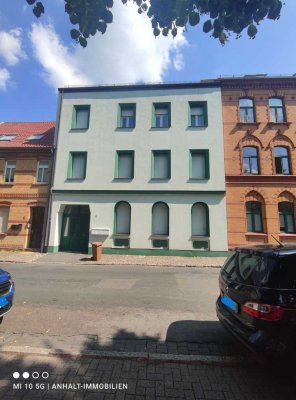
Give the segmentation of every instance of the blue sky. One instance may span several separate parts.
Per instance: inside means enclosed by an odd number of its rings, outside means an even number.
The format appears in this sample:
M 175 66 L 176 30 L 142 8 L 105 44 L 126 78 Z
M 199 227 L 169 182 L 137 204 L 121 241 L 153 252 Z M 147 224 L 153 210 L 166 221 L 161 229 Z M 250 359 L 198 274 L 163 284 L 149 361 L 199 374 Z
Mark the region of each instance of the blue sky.
M 0 9 L 0 94 L 1 98 L 0 121 L 31 121 L 54 120 L 56 116 L 57 96 L 57 87 L 82 84 L 150 82 L 161 81 L 192 81 L 224 75 L 240 75 L 256 73 L 281 74 L 296 74 L 296 54 L 294 43 L 296 36 L 296 25 L 294 19 L 296 12 L 296 1 L 286 0 L 280 21 L 264 21 L 259 27 L 259 32 L 255 40 L 248 39 L 246 33 L 237 41 L 234 36 L 225 46 L 202 32 L 201 26 L 189 29 L 184 35 L 178 35 L 177 40 L 153 37 L 150 27 L 150 23 L 145 16 L 139 15 L 133 5 L 123 6 L 120 0 L 115 0 L 114 21 L 104 36 L 96 35 L 85 50 L 75 45 L 69 37 L 70 24 L 65 13 L 63 0 L 44 0 L 46 15 L 37 20 L 24 0 L 15 0 L 7 6 L 7 2 L 1 2 Z

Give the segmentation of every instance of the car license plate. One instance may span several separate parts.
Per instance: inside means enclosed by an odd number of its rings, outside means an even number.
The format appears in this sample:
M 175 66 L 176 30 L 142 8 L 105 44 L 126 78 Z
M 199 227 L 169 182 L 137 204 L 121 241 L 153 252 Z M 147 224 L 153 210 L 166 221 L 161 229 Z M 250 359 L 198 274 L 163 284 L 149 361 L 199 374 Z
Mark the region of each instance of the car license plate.
M 221 298 L 221 302 L 233 311 L 237 313 L 238 311 L 238 304 L 235 302 L 229 297 L 225 295 L 222 295 Z
M 9 304 L 9 303 L 5 297 L 0 297 L 0 308 L 4 307 Z

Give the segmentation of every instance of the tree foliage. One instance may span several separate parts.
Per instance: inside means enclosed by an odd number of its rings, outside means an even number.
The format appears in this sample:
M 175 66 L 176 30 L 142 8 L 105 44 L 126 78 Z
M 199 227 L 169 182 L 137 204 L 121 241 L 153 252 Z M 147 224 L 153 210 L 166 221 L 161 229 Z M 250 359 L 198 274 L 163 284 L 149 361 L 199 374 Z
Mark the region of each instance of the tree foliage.
M 267 19 L 276 20 L 280 18 L 280 14 L 283 4 L 283 0 L 149 0 L 121 0 L 123 4 L 133 2 L 137 4 L 139 14 L 146 13 L 150 20 L 155 38 L 161 34 L 165 36 L 171 35 L 175 38 L 179 28 L 186 30 L 188 25 L 193 26 L 199 25 L 202 17 L 203 21 L 203 33 L 209 33 L 224 45 L 232 33 L 238 38 L 245 29 L 249 37 L 254 39 L 258 31 L 257 27 L 262 20 Z M 84 47 L 87 47 L 87 39 L 99 32 L 105 34 L 108 24 L 113 22 L 112 8 L 114 4 L 113 0 L 65 0 L 65 11 L 68 15 L 71 24 L 78 26 L 70 31 L 70 36 Z M 42 1 L 32 0 L 25 1 L 33 7 L 33 13 L 39 18 L 45 11 Z

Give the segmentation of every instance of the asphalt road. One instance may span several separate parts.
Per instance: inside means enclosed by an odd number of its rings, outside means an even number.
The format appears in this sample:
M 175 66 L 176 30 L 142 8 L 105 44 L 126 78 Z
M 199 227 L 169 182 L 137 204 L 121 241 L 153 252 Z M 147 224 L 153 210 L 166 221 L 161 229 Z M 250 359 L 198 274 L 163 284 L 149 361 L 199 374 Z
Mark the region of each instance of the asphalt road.
M 16 284 L 16 292 L 14 308 L 5 317 L 1 329 L 1 333 L 11 332 L 29 334 L 68 335 L 97 335 L 102 343 L 113 337 L 154 337 L 160 340 L 208 342 L 229 343 L 231 338 L 218 323 L 215 312 L 215 303 L 218 293 L 218 278 L 219 270 L 214 268 L 185 268 L 129 266 L 86 266 L 22 264 L 4 264 L 0 266 L 11 273 Z

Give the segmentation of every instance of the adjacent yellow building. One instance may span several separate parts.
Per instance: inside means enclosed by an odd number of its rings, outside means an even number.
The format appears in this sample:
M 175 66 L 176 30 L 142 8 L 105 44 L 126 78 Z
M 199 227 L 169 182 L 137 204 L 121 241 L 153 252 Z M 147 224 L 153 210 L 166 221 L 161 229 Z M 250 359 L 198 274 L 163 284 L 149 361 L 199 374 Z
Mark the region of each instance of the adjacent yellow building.
M 51 178 L 51 163 L 55 122 L 28 122 L 10 123 L 0 123 L 0 249 L 42 249 L 44 244 L 45 230 L 49 196 L 49 189 Z

